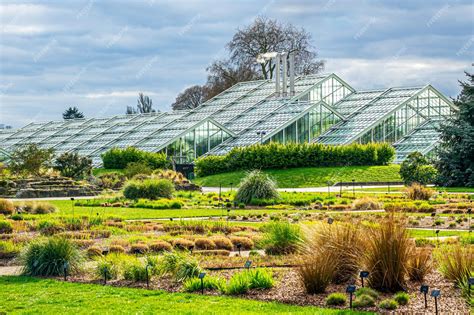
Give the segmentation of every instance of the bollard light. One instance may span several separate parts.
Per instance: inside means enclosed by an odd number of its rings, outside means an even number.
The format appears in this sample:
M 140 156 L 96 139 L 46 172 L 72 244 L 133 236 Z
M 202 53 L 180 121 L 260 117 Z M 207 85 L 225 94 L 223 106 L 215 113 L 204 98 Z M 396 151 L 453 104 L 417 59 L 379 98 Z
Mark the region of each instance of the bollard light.
M 66 260 L 66 262 L 64 262 L 63 267 L 64 277 L 64 281 L 67 281 L 67 273 L 69 268 L 69 264 Z
M 350 297 L 350 307 L 352 310 L 352 305 L 353 295 L 356 290 L 357 289 L 355 285 L 348 285 L 346 289 L 346 293 L 349 293 Z
M 424 298 L 425 308 L 428 308 L 427 301 L 427 295 L 429 291 L 429 286 L 427 285 L 421 285 L 420 290 L 420 292 L 424 294 Z
M 468 297 L 471 298 L 471 286 L 474 285 L 474 277 L 469 277 L 468 282 Z
M 71 202 L 72 212 L 73 219 L 75 215 L 74 211 L 75 213 L 74 209 L 75 211 L 74 206 L 74 197 L 72 197 L 70 198 Z
M 239 254 L 240 257 L 241 255 L 241 250 L 242 244 L 241 243 L 237 243 L 236 246 L 238 250 Z
M 330 217 L 327 219 L 327 223 L 331 225 L 332 223 L 333 225 L 334 219 Z
M 361 279 L 361 284 L 363 288 L 364 286 L 364 278 L 368 278 L 369 274 L 369 272 L 367 271 L 361 271 L 359 275 Z
M 435 314 L 437 315 L 438 313 L 438 299 L 441 295 L 441 291 L 439 290 L 432 290 L 430 295 L 432 296 L 430 297 L 434 297 L 435 301 Z
M 201 281 L 201 294 L 204 294 L 204 285 L 203 280 L 206 274 L 207 273 L 202 272 L 198 275 L 198 279 L 202 280 Z
M 244 265 L 244 269 L 245 267 L 248 271 L 249 270 L 252 263 L 252 261 L 248 260 L 247 260 Z

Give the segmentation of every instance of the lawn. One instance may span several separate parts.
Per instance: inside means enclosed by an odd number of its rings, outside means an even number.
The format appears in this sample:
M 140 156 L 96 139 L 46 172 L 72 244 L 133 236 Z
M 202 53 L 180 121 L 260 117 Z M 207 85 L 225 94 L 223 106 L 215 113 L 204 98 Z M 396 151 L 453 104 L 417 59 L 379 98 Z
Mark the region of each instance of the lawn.
M 437 229 L 409 229 L 409 235 L 414 238 L 419 238 L 436 237 L 435 230 Z M 466 231 L 456 231 L 440 230 L 439 235 L 439 237 L 443 237 L 458 236 L 468 237 L 470 232 Z
M 455 193 L 474 193 L 474 187 L 429 187 L 437 191 Z M 355 191 L 358 192 L 388 192 L 388 186 L 383 186 L 385 187 L 369 188 L 356 188 Z M 405 187 L 390 187 L 390 192 L 403 192 L 405 189 Z
M 265 302 L 218 296 L 203 296 L 195 294 L 170 293 L 140 289 L 122 288 L 92 284 L 83 284 L 57 281 L 55 280 L 7 276 L 9 277 L 0 277 L 0 301 L 0 313 L 14 314 L 18 313 L 65 314 L 154 314 L 158 313 L 175 314 L 261 314 L 265 313 L 270 314 L 280 313 L 293 314 L 363 314 L 346 310 L 333 310 L 310 307 L 293 306 L 274 302 Z
M 272 170 L 264 170 L 275 179 L 279 187 L 286 188 L 316 187 L 325 186 L 329 180 L 333 183 L 340 182 L 351 182 L 353 178 L 357 182 L 372 182 L 401 181 L 399 173 L 399 165 L 390 165 L 386 166 L 362 166 L 340 167 L 310 168 L 299 168 Z M 231 184 L 235 187 L 245 175 L 245 171 L 232 172 L 219 174 L 198 178 L 194 180 L 199 185 L 211 187 L 216 187 L 221 185 L 228 188 Z

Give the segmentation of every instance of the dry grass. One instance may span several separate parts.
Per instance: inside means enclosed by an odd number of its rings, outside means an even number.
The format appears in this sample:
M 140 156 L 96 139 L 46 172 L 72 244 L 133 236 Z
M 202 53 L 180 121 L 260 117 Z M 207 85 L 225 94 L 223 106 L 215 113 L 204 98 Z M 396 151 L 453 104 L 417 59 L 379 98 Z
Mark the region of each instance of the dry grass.
M 382 203 L 375 199 L 370 197 L 364 197 L 354 201 L 352 207 L 355 210 L 379 210 L 383 208 L 383 207 Z
M 381 220 L 380 225 L 369 228 L 366 237 L 367 243 L 365 259 L 366 267 L 370 273 L 368 281 L 369 286 L 375 289 L 385 291 L 396 292 L 403 289 L 408 271 L 408 264 L 414 252 L 414 244 L 410 239 L 406 228 L 404 222 L 397 222 L 392 212 L 385 218 Z
M 414 200 L 428 200 L 434 195 L 434 191 L 432 189 L 426 188 L 426 187 L 416 183 L 415 183 L 405 189 L 405 194 L 409 199 Z
M 330 225 L 326 224 L 321 224 L 312 229 L 307 232 L 306 245 L 313 249 L 317 248 L 320 250 L 331 253 L 335 267 L 334 273 L 332 281 L 336 283 L 344 283 L 351 280 L 357 276 L 357 272 L 361 269 L 361 256 L 364 251 L 363 238 L 363 232 L 361 228 L 351 224 L 341 224 Z
M 302 256 L 299 267 L 297 269 L 298 275 L 308 294 L 312 294 L 323 293 L 333 278 L 336 269 L 336 265 L 334 262 L 334 256 L 329 251 L 318 249 L 312 249 L 308 248 L 306 254 Z
M 454 282 L 459 287 L 470 275 L 474 268 L 474 247 L 471 245 L 465 245 L 455 244 L 457 245 L 444 246 L 437 250 L 435 256 L 440 272 L 449 280 Z
M 427 274 L 432 270 L 432 257 L 430 248 L 416 248 L 414 253 L 411 257 L 408 264 L 408 275 L 410 280 L 422 282 Z

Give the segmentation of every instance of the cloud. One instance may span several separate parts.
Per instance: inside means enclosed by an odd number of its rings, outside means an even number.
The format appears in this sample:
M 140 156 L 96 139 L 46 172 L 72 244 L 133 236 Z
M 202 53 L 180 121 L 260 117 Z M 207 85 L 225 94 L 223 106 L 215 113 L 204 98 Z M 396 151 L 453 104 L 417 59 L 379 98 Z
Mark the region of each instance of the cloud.
M 167 110 L 177 94 L 186 87 L 206 81 L 206 68 L 212 60 L 226 56 L 225 46 L 237 29 L 262 14 L 303 27 L 313 35 L 313 43 L 322 59 L 327 60 L 327 71 L 337 73 L 357 88 L 387 87 L 391 85 L 422 85 L 431 83 L 449 96 L 455 96 L 459 90 L 457 79 L 463 79 L 463 71 L 472 69 L 473 50 L 472 19 L 474 8 L 470 0 L 396 1 L 365 0 L 356 4 L 348 0 L 270 0 L 256 1 L 206 0 L 144 1 L 108 0 L 99 1 L 89 0 L 61 1 L 4 0 L 0 6 L 0 122 L 20 127 L 28 121 L 57 119 L 67 106 L 78 106 L 88 117 L 122 114 L 127 105 L 135 105 L 138 92 L 146 91 L 158 109 Z

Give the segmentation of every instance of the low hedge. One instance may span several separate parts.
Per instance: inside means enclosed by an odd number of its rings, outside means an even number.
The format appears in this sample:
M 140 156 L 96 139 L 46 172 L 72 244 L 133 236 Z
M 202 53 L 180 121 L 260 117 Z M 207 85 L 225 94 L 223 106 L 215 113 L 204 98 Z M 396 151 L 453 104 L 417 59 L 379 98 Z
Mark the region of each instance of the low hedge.
M 268 144 L 258 144 L 246 147 L 233 148 L 229 153 L 223 156 L 205 156 L 197 159 L 195 163 L 197 176 L 205 176 L 220 173 L 238 170 L 263 169 L 274 169 L 304 167 L 358 166 L 387 165 L 394 159 L 395 151 L 393 147 L 387 143 L 353 144 L 336 146 L 320 144 L 321 143 L 303 144 L 297 144 L 293 143 L 287 144 L 272 143 Z
M 124 149 L 118 148 L 113 148 L 105 152 L 101 156 L 103 163 L 103 167 L 106 169 L 125 169 L 129 163 L 134 163 L 139 162 L 144 164 L 148 166 L 152 169 L 169 168 L 169 162 L 166 157 L 166 153 L 158 153 L 143 151 L 138 149 L 134 147 L 128 147 Z

